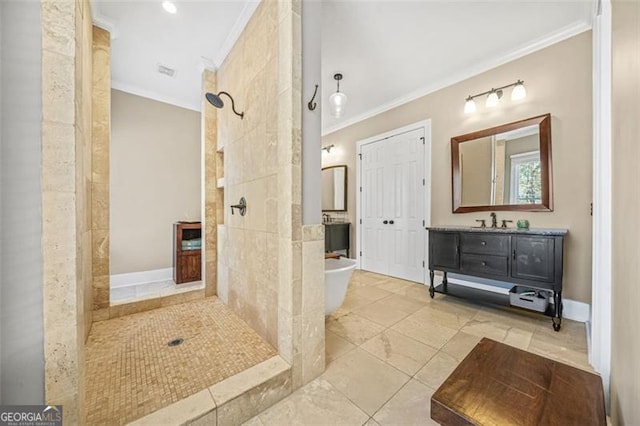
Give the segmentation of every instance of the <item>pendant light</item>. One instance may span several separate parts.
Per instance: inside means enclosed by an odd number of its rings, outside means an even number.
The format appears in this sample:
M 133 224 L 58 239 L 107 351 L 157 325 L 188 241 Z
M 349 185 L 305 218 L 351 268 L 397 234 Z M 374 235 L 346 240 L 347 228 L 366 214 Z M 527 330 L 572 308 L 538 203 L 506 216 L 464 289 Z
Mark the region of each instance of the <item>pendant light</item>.
M 334 78 L 337 82 L 337 91 L 330 96 L 329 100 L 330 108 L 330 114 L 337 118 L 341 117 L 344 111 L 344 108 L 347 102 L 347 96 L 339 90 L 340 88 L 339 84 L 343 77 L 341 73 L 335 73 Z

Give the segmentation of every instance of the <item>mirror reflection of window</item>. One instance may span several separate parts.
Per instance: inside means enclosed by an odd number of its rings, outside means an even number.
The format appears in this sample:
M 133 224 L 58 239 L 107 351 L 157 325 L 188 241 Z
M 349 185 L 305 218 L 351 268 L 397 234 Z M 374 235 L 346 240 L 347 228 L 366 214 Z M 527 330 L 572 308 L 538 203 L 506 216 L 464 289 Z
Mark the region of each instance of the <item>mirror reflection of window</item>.
M 541 174 L 540 151 L 533 151 L 525 153 L 512 155 L 510 158 L 511 165 L 510 188 L 511 186 L 510 197 L 510 204 L 536 204 L 541 203 L 542 197 Z

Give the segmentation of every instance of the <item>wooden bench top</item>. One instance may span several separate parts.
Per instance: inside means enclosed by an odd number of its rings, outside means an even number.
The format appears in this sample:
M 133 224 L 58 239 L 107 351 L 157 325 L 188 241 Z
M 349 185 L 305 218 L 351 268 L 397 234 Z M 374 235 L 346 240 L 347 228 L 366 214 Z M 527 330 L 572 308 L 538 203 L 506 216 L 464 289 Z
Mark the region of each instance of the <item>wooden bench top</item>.
M 484 337 L 431 397 L 431 418 L 442 425 L 555 425 L 570 426 L 606 425 L 605 405 L 601 378 L 597 375 L 488 339 Z

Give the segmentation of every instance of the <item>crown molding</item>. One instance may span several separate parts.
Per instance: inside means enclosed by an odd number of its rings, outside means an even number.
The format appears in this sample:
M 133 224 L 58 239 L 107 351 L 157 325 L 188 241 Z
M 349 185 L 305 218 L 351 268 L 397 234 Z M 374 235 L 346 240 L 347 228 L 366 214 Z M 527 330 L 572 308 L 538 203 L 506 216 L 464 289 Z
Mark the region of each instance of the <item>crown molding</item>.
M 261 1 L 250 0 L 245 5 L 240 15 L 222 45 L 213 62 L 216 68 L 220 67 L 230 52 L 259 5 Z
M 322 136 L 325 136 L 387 111 L 405 104 L 444 88 L 460 82 L 507 63 L 533 53 L 587 31 L 593 27 L 588 23 L 582 22 L 576 22 L 550 34 L 518 48 L 506 54 L 483 62 L 428 85 L 414 91 L 408 94 L 357 115 L 344 121 L 323 129 Z
M 111 85 L 112 89 L 118 90 L 138 96 L 169 104 L 178 107 L 198 112 L 201 112 L 201 105 L 195 105 L 189 102 L 179 99 L 157 93 L 157 92 L 141 89 L 132 85 L 114 80 L 112 80 Z
M 119 32 L 115 24 L 110 20 L 100 13 L 98 10 L 99 9 L 97 0 L 90 0 L 91 12 L 93 25 L 103 29 L 109 32 L 111 41 L 115 39 L 119 36 Z

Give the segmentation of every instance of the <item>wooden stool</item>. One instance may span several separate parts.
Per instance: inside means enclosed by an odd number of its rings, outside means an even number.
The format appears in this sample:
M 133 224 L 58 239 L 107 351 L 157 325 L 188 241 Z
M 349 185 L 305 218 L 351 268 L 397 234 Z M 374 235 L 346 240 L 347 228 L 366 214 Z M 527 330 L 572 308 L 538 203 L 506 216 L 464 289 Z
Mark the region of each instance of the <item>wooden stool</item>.
M 442 425 L 527 425 L 538 426 L 549 425 L 568 426 L 606 425 L 605 405 L 601 378 L 597 375 L 488 339 L 484 337 L 431 397 L 431 418 Z

